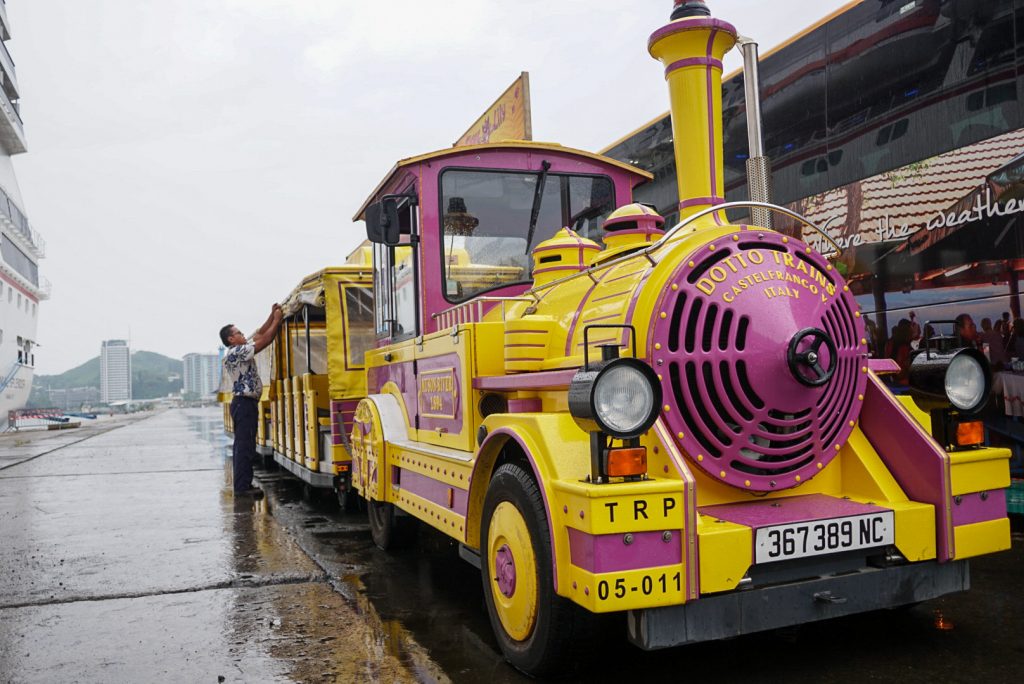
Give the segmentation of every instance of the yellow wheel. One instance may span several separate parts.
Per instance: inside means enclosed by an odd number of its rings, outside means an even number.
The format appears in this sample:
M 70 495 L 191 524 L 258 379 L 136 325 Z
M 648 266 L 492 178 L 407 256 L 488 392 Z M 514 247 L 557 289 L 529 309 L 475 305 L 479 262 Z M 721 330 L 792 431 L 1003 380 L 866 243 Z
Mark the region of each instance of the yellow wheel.
M 481 547 L 481 569 L 485 600 L 491 624 L 505 658 L 517 668 L 533 676 L 553 673 L 571 666 L 570 649 L 574 640 L 582 642 L 575 633 L 584 622 L 581 609 L 555 593 L 549 527 L 542 496 L 530 473 L 520 464 L 507 463 L 497 468 L 488 487 L 482 512 Z
M 532 634 L 536 622 L 538 600 L 536 559 L 525 520 L 517 508 L 508 501 L 502 501 L 494 510 L 488 532 L 488 557 L 494 565 L 491 580 L 496 585 L 492 589 L 496 612 L 505 632 L 515 640 L 523 641 Z

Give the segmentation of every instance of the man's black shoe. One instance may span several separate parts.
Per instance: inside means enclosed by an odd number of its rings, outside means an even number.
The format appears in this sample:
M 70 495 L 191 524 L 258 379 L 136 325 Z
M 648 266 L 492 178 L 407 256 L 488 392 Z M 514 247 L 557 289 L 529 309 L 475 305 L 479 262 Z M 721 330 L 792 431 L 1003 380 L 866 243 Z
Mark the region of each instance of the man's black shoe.
M 260 489 L 255 487 L 250 489 L 240 490 L 234 492 L 235 496 L 242 496 L 256 498 L 261 498 L 264 496 L 264 492 Z

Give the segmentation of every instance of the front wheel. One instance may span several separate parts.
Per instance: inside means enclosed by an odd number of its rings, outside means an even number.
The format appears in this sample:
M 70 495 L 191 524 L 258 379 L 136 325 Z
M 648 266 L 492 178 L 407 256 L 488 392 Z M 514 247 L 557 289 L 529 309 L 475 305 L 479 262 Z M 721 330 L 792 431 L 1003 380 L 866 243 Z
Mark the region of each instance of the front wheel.
M 513 666 L 533 676 L 553 673 L 569 665 L 568 651 L 584 615 L 575 605 L 555 593 L 548 522 L 541 494 L 529 473 L 521 465 L 508 463 L 498 467 L 491 481 L 484 501 L 481 537 L 481 569 L 485 600 L 491 624 L 505 657 Z

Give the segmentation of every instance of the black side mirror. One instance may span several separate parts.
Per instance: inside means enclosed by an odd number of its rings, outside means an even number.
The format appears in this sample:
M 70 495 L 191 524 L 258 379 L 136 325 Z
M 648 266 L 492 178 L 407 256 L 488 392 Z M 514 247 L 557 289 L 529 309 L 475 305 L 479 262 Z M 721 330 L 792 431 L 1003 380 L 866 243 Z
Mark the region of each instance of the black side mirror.
M 400 198 L 392 196 L 387 196 L 382 199 L 382 206 L 384 217 L 382 228 L 383 234 L 383 240 L 385 244 L 391 246 L 399 244 L 400 240 L 401 229 L 398 208 L 398 202 Z
M 401 195 L 385 195 L 381 200 L 367 206 L 365 213 L 367 237 L 370 242 L 392 246 L 400 244 L 401 229 L 398 203 L 403 200 L 408 200 L 409 196 Z
M 384 242 L 382 224 L 381 226 L 383 216 L 382 207 L 380 202 L 369 204 L 365 211 L 365 218 L 367 238 L 371 243 L 379 244 Z

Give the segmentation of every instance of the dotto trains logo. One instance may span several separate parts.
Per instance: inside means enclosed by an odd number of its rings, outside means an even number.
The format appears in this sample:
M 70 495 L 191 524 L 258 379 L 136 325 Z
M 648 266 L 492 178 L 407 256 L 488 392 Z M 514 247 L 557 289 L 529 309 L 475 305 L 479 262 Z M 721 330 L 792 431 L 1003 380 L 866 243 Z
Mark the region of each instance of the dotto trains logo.
M 719 292 L 724 303 L 732 303 L 741 295 L 749 291 L 760 291 L 766 298 L 787 297 L 797 299 L 805 292 L 814 297 L 820 297 L 823 303 L 835 294 L 835 285 L 816 267 L 789 253 L 771 250 L 767 252 L 757 249 L 730 255 L 708 270 L 706 275 L 697 281 L 696 287 L 709 297 Z

